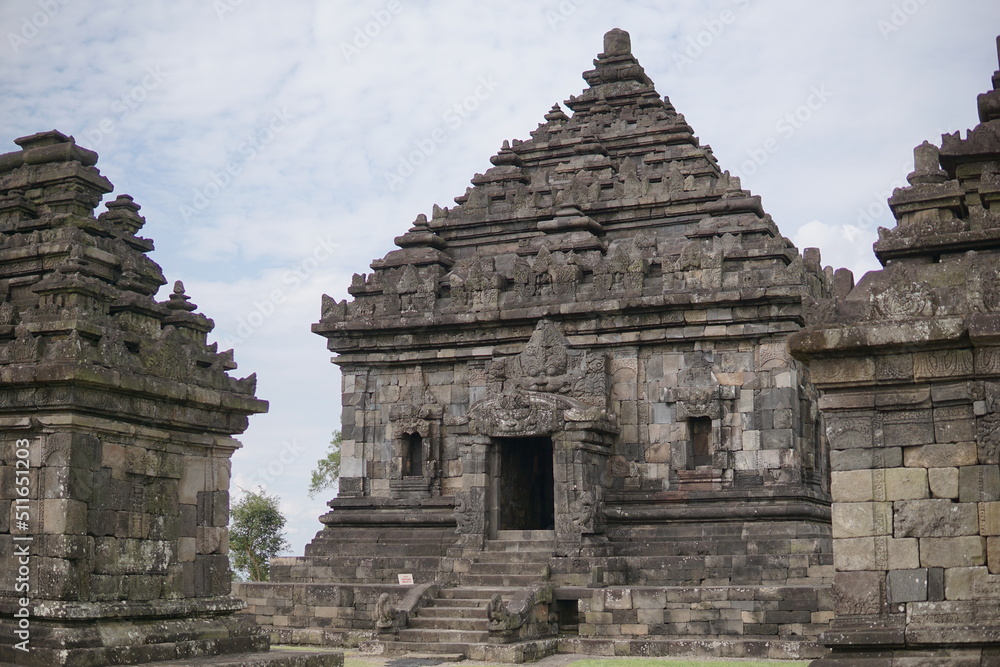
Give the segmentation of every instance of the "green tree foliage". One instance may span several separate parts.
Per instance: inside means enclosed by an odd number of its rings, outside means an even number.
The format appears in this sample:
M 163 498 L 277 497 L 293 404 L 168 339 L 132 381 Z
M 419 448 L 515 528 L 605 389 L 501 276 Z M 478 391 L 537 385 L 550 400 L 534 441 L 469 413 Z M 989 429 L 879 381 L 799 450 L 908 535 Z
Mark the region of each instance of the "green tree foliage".
M 312 498 L 322 491 L 331 488 L 336 484 L 340 474 L 341 448 L 342 439 L 340 431 L 334 431 L 327 454 L 317 462 L 316 469 L 312 471 L 308 494 Z
M 286 520 L 279 508 L 279 497 L 267 495 L 261 487 L 258 492 L 248 491 L 231 507 L 229 532 L 230 540 L 230 557 L 234 571 L 252 581 L 269 581 L 270 558 L 290 548 L 284 536 L 283 530 Z

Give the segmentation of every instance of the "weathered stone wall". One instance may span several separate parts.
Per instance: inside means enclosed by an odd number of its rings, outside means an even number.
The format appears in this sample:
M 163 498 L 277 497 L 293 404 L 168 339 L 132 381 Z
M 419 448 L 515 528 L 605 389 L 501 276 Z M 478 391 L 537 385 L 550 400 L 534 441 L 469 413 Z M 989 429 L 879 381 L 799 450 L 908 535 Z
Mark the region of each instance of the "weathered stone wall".
M 706 636 L 732 638 L 748 635 L 759 637 L 771 636 L 806 641 L 815 640 L 832 615 L 832 611 L 815 611 L 829 606 L 819 597 L 830 593 L 811 586 L 791 587 L 722 587 L 701 586 L 697 587 L 612 587 L 596 590 L 581 599 L 580 610 L 582 616 L 579 631 L 580 637 L 642 638 L 648 636 Z
M 278 643 L 301 644 L 333 644 L 352 646 L 375 637 L 376 604 L 380 594 L 387 593 L 395 605 L 401 601 L 411 587 L 392 584 L 275 584 L 260 582 L 235 582 L 233 586 L 234 593 L 248 603 L 244 614 L 254 617 L 257 623 L 268 628 L 274 641 Z
M 836 616 L 823 641 L 835 651 L 822 665 L 884 665 L 895 664 L 994 665 L 1000 655 L 997 639 L 1000 626 L 1000 541 L 997 510 L 1000 499 L 1000 457 L 997 445 L 1000 375 L 1000 276 L 995 269 L 1000 252 L 1000 223 L 996 156 L 1000 153 L 1000 71 L 994 75 L 994 90 L 979 97 L 980 124 L 965 137 L 944 134 L 941 149 L 926 142 L 915 149 L 915 168 L 908 178 L 910 186 L 896 190 L 889 202 L 898 223 L 892 230 L 882 229 L 874 250 L 885 268 L 868 274 L 855 287 L 848 273 L 840 273 L 834 296 L 812 309 L 813 326 L 789 339 L 793 352 L 810 363 L 814 383 L 824 392 L 819 404 L 824 413 L 831 450 Z

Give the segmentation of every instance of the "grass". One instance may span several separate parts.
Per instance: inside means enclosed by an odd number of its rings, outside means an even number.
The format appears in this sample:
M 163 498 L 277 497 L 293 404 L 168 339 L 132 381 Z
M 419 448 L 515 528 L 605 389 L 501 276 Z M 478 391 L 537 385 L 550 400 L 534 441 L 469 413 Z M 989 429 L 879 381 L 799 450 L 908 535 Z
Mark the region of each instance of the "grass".
M 747 661 L 687 660 L 640 658 L 622 658 L 620 659 L 585 659 L 568 663 L 572 667 L 733 667 L 737 665 L 744 667 L 806 667 L 810 661 Z

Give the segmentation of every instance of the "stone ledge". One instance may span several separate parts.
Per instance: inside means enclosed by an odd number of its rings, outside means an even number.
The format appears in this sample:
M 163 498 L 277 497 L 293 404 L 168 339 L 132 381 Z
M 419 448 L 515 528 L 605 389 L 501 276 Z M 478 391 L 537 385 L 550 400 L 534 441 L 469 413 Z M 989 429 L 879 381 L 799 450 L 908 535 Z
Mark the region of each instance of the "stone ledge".
M 558 641 L 558 653 L 578 653 L 590 655 L 648 657 L 714 657 L 737 658 L 800 659 L 821 658 L 829 652 L 813 641 L 780 640 L 745 636 L 731 639 L 680 637 L 666 640 L 648 639 L 598 639 L 561 637 Z
M 344 663 L 343 653 L 338 651 L 311 650 L 307 651 L 285 648 L 274 648 L 266 653 L 239 654 L 227 656 L 212 656 L 193 659 L 151 663 L 147 663 L 146 667 L 306 667 L 342 667 Z

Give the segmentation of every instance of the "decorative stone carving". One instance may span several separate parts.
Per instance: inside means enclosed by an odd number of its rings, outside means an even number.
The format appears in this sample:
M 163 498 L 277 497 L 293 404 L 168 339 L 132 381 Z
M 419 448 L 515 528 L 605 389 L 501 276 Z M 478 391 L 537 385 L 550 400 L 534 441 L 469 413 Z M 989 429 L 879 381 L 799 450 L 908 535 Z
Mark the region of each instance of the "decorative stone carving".
M 570 396 L 592 404 L 602 404 L 606 401 L 608 380 L 607 360 L 603 354 L 571 349 L 556 324 L 549 320 L 544 319 L 539 321 L 523 352 L 512 358 L 492 359 L 487 370 L 490 391 L 512 393 L 518 391 L 552 393 Z
M 397 620 L 397 610 L 391 601 L 388 593 L 381 593 L 378 598 L 375 607 L 376 627 L 379 631 L 383 631 L 395 628 Z
M 480 487 L 475 487 L 470 489 L 461 491 L 456 494 L 455 516 L 457 524 L 457 533 L 462 534 L 472 535 L 485 533 L 485 501 L 484 490 Z
M 583 490 L 578 492 L 570 504 L 568 518 L 572 526 L 572 530 L 582 533 L 589 533 L 594 532 L 595 522 L 599 508 L 599 504 L 595 498 L 594 493 L 588 490 Z
M 523 621 L 518 615 L 513 614 L 509 611 L 500 594 L 494 593 L 490 598 L 487 608 L 488 624 L 488 630 L 491 632 L 503 632 L 515 629 L 520 626 Z
M 398 492 L 410 495 L 436 495 L 439 490 L 441 438 L 441 427 L 443 415 L 443 409 L 426 391 L 421 405 L 394 405 L 390 410 L 389 434 L 392 440 L 394 452 L 392 464 L 392 478 L 390 486 Z M 404 474 L 405 459 L 415 453 L 410 450 L 412 436 L 419 436 L 421 469 L 418 476 L 412 473 Z
M 559 430 L 563 424 L 562 412 L 567 409 L 580 406 L 567 398 L 538 393 L 517 391 L 482 401 L 471 407 L 469 413 L 471 430 L 476 433 L 497 437 L 519 437 L 535 435 L 549 435 Z
M 978 448 L 978 461 L 980 465 L 1000 463 L 1000 383 L 994 382 L 983 382 L 983 392 L 984 414 L 976 418 L 976 432 Z
M 737 396 L 737 387 L 729 385 L 701 386 L 668 388 L 664 393 L 664 403 L 675 404 L 677 422 L 696 417 L 708 417 L 714 420 L 721 419 L 726 412 L 726 405 L 735 400 Z

